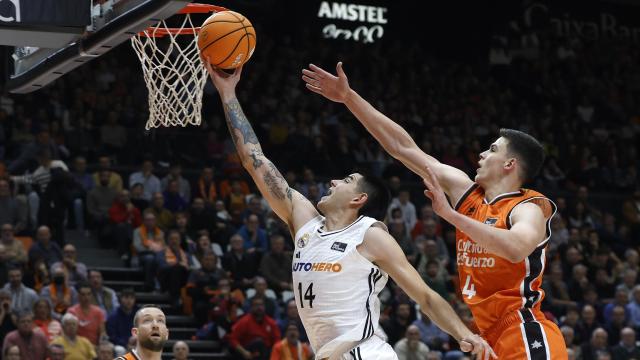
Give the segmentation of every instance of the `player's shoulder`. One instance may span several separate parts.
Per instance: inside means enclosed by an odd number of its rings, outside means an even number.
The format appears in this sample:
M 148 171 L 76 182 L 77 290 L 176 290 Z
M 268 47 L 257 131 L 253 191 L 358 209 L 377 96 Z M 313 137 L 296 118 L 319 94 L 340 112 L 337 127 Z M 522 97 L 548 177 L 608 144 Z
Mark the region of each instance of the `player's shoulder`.
M 118 357 L 113 360 L 140 360 L 136 355 L 131 352 L 130 352 Z

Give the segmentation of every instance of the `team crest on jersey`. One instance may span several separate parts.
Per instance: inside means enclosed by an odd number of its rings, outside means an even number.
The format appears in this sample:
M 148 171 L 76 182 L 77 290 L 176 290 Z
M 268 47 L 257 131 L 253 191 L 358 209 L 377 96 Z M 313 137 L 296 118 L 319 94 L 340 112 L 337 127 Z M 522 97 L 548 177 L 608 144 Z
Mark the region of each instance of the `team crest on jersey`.
M 339 251 L 341 252 L 345 252 L 347 245 L 346 243 L 338 242 L 334 242 L 331 247 L 331 250 Z
M 301 248 L 305 247 L 308 243 L 310 237 L 309 233 L 305 233 L 298 239 L 297 244 L 298 247 Z
M 490 225 L 491 226 L 495 226 L 498 220 L 498 218 L 487 218 L 486 220 L 485 218 L 484 224 Z

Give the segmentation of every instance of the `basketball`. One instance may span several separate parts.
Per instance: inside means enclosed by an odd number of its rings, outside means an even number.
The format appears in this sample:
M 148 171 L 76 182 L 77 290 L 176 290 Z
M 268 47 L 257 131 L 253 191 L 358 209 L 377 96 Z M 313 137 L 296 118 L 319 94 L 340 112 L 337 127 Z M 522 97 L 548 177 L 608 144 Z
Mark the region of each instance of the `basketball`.
M 198 37 L 198 47 L 204 59 L 208 57 L 211 63 L 215 67 L 225 69 L 233 69 L 240 66 L 250 59 L 254 51 L 256 43 L 256 36 L 255 29 L 246 17 L 236 12 L 230 11 L 222 11 L 212 14 L 202 25 Z

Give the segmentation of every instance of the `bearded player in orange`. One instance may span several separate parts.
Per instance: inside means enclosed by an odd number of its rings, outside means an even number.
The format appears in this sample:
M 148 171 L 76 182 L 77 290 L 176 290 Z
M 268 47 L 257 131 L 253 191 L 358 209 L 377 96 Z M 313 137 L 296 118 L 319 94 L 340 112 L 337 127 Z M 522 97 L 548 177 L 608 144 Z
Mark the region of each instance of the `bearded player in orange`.
M 424 193 L 432 200 L 434 212 L 457 228 L 457 262 L 462 295 L 471 310 L 477 325 L 500 359 L 567 359 L 567 352 L 563 338 L 557 326 L 546 318 L 539 308 L 545 292 L 541 289 L 547 243 L 550 235 L 550 222 L 556 210 L 555 203 L 536 191 L 521 188 L 522 184 L 536 175 L 544 160 L 544 149 L 534 137 L 516 130 L 502 129 L 499 138 L 480 154 L 479 168 L 473 181 L 463 171 L 441 163 L 421 150 L 403 128 L 378 111 L 352 89 L 342 68 L 342 63 L 338 63 L 336 76 L 314 65 L 304 70 L 302 77 L 308 89 L 336 102 L 343 103 L 378 141 L 388 153 L 423 178 L 428 190 Z
M 146 305 L 138 310 L 134 316 L 132 334 L 137 339 L 135 348 L 128 353 L 114 360 L 161 360 L 164 345 L 168 339 L 169 331 L 166 325 L 166 317 L 161 309 L 153 305 Z

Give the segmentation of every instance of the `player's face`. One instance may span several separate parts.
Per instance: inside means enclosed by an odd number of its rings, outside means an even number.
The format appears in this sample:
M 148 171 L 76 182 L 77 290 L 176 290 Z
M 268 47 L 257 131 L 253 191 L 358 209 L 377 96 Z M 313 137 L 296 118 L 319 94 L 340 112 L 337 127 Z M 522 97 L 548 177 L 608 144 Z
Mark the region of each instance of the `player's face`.
M 346 207 L 353 200 L 358 198 L 361 193 L 358 189 L 358 182 L 362 175 L 357 173 L 353 173 L 341 179 L 331 180 L 329 189 L 327 191 L 326 195 L 321 198 L 318 204 L 318 209 L 324 213 L 325 213 L 331 209 L 337 209 Z
M 479 166 L 474 180 L 481 185 L 493 182 L 499 180 L 499 178 L 503 176 L 506 170 L 505 167 L 511 158 L 508 155 L 508 150 L 507 148 L 508 142 L 505 138 L 500 137 L 488 147 L 490 148 L 479 154 L 480 158 L 478 164 Z
M 139 314 L 137 327 L 133 328 L 132 334 L 136 336 L 141 347 L 157 352 L 161 351 L 168 338 L 169 332 L 166 323 L 166 319 L 164 314 L 160 309 L 154 308 L 144 308 Z

